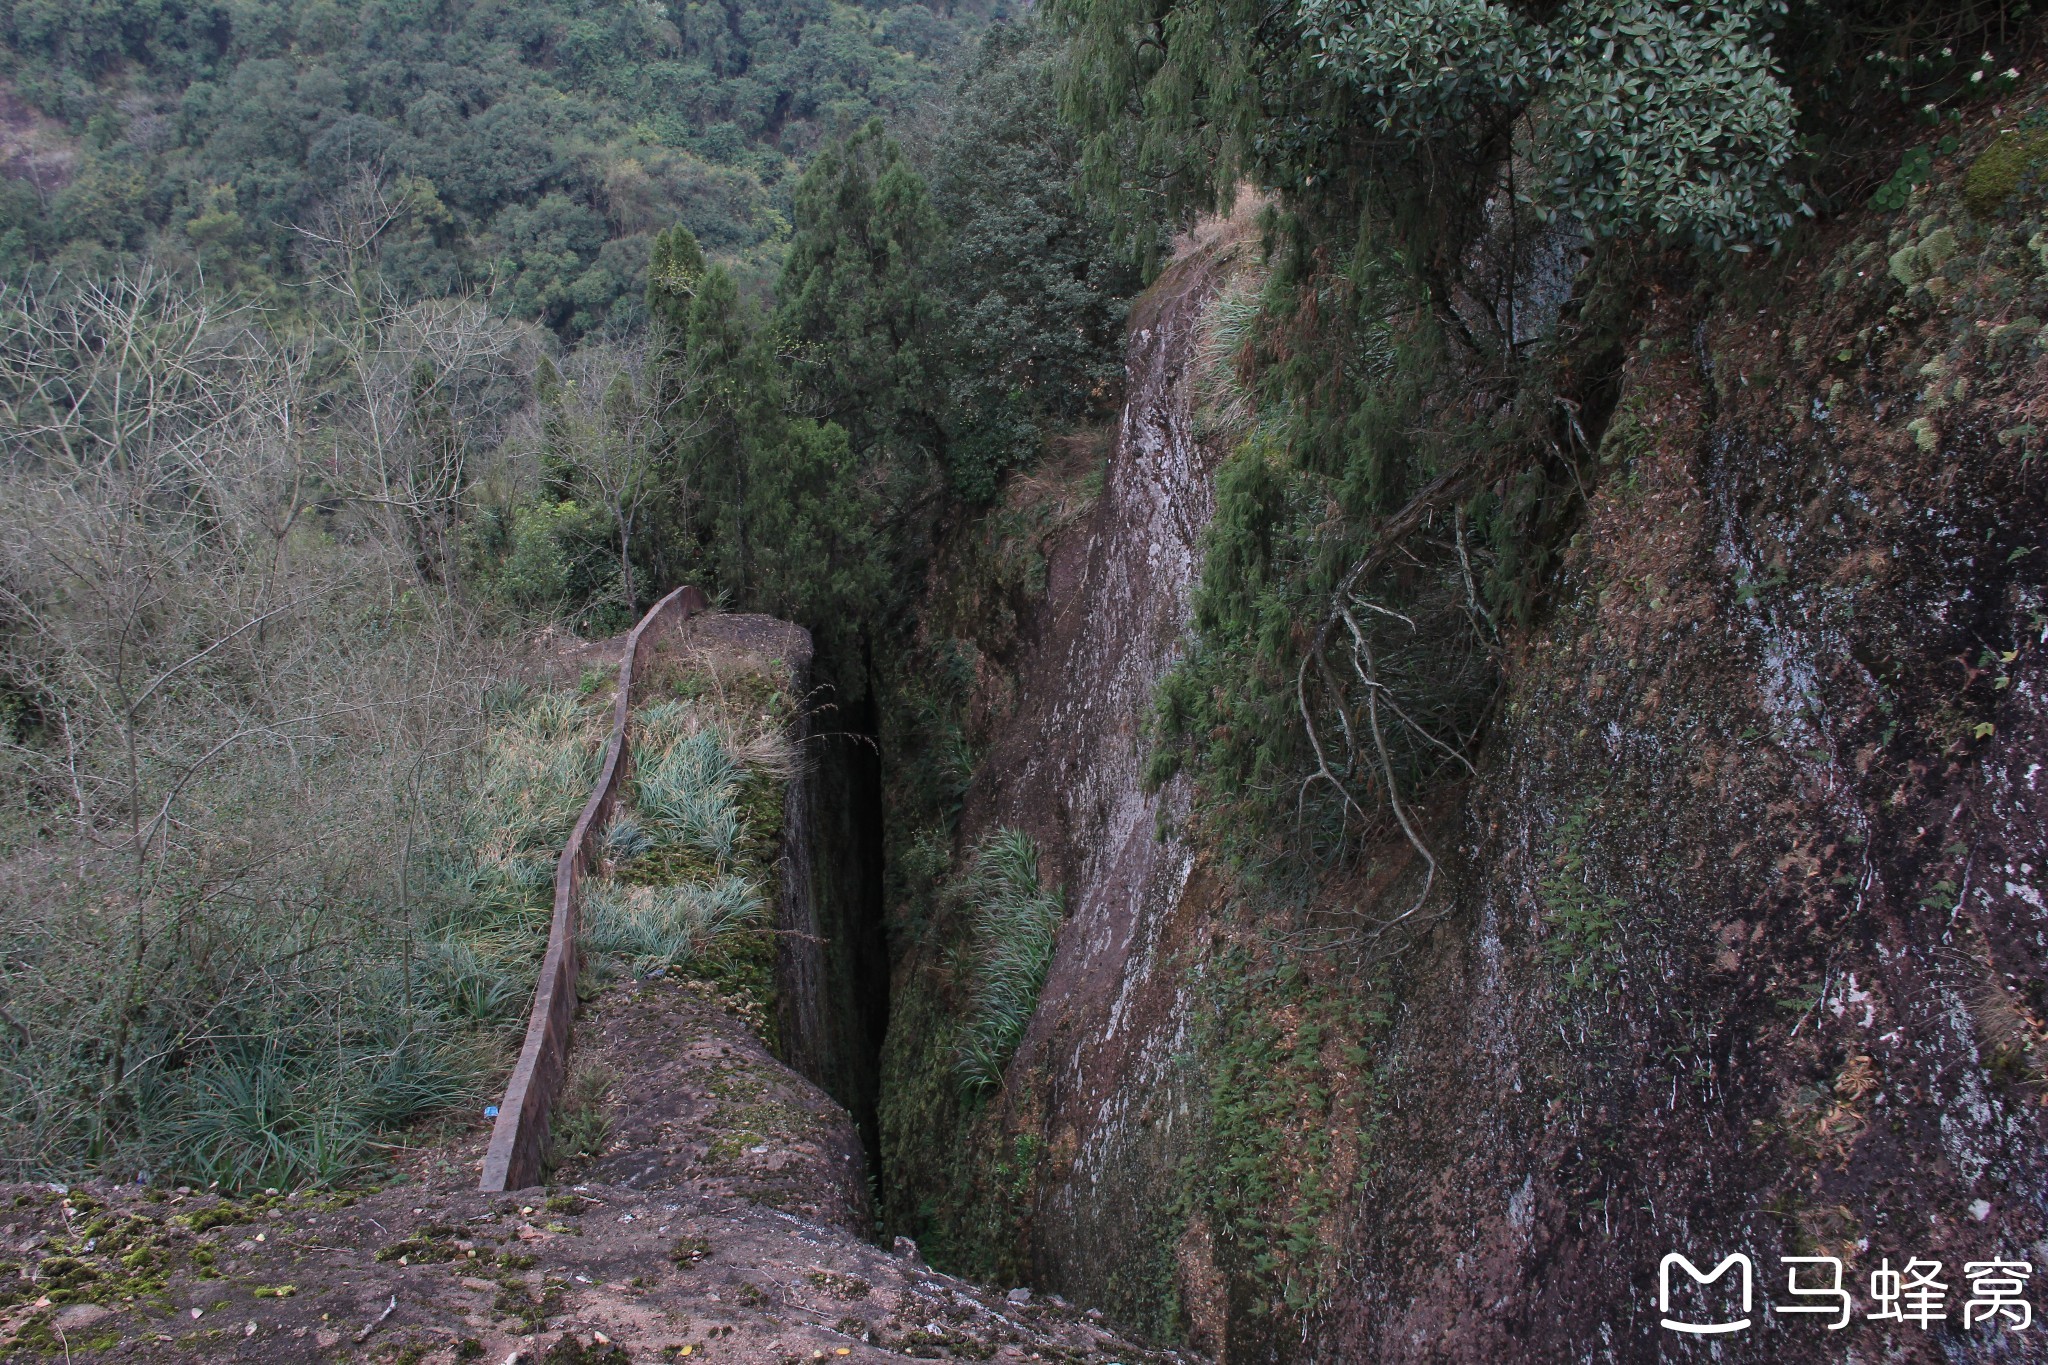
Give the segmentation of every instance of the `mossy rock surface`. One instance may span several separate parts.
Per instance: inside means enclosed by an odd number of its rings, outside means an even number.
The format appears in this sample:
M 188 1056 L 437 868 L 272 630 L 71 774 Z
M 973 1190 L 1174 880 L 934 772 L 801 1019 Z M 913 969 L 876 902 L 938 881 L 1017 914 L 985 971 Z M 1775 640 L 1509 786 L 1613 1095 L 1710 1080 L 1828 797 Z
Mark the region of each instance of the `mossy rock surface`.
M 1974 159 L 1965 174 L 1963 188 L 1964 199 L 1973 213 L 1988 218 L 1999 212 L 2022 186 L 2035 176 L 2048 156 L 2048 130 L 2004 133 Z

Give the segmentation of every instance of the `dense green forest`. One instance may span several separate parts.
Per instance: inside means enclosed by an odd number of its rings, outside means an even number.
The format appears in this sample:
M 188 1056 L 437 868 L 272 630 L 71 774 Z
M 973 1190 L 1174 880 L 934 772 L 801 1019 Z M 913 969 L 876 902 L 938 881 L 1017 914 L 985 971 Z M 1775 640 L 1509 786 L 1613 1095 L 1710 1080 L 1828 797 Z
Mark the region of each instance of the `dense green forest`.
M 0 183 L 0 270 L 15 273 L 31 262 L 94 276 L 147 256 L 205 271 L 215 284 L 263 292 L 299 278 L 302 235 L 366 176 L 386 179 L 403 211 L 386 229 L 381 266 L 398 290 L 423 297 L 486 289 L 502 310 L 574 337 L 605 325 L 636 326 L 651 235 L 680 221 L 758 291 L 771 278 L 789 237 L 794 176 L 819 145 L 880 115 L 906 115 L 939 95 L 992 12 L 980 6 L 855 5 L 819 0 L 658 5 L 545 0 L 540 3 L 53 3 L 19 0 L 0 9 L 0 71 L 20 100 L 61 125 L 76 143 L 61 173 Z

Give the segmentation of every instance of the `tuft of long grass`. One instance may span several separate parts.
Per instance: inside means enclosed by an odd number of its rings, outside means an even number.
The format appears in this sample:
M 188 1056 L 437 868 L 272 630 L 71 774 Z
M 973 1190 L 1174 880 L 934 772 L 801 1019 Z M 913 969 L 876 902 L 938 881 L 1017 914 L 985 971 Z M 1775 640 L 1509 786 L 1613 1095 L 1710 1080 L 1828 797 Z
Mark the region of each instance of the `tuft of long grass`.
M 552 1114 L 543 1153 L 543 1171 L 550 1176 L 563 1163 L 595 1160 L 603 1155 L 612 1138 L 613 1124 L 607 1103 L 614 1083 L 611 1073 L 606 1068 L 586 1066 L 575 1070 Z
M 415 982 L 418 1006 L 407 1007 L 401 966 L 360 960 L 333 980 L 274 979 L 267 995 L 228 1003 L 213 1014 L 211 1036 L 198 1040 L 183 1064 L 153 1064 L 137 1077 L 136 1156 L 167 1177 L 219 1183 L 228 1190 L 341 1183 L 375 1159 L 379 1139 L 419 1117 L 474 1102 L 486 1059 L 477 1039 L 453 1027 L 422 979 Z M 337 968 L 341 961 L 322 959 L 315 967 Z
M 627 862 L 648 852 L 654 847 L 654 842 L 635 815 L 623 812 L 615 817 L 606 830 L 603 842 L 606 858 L 613 863 Z
M 633 744 L 633 803 L 641 829 L 656 843 L 679 845 L 698 851 L 724 866 L 734 861 L 745 825 L 736 798 L 745 771 L 714 729 L 698 727 L 691 708 L 683 702 L 665 702 L 646 708 L 636 720 Z
M 1005 827 L 989 838 L 970 862 L 954 892 L 972 920 L 967 1007 L 954 1044 L 954 1069 L 964 1094 L 971 1097 L 1000 1085 L 1002 1074 L 1036 1008 L 1065 908 L 1062 893 L 1040 886 L 1037 849 L 1027 833 Z
M 532 992 L 532 971 L 535 959 L 533 936 L 527 932 L 448 934 L 423 945 L 420 966 L 429 996 L 449 1018 L 461 1023 L 488 1026 L 510 1023 L 522 1013 Z
M 626 886 L 611 882 L 592 882 L 587 892 L 582 920 L 585 945 L 593 951 L 618 954 L 633 961 L 637 967 L 680 966 L 713 953 L 723 940 L 759 924 L 766 909 L 760 888 L 743 878 L 727 874 L 710 881 L 661 886 Z
M 589 797 L 602 751 L 603 718 L 600 711 L 567 694 L 544 694 L 500 712 L 483 743 L 473 770 L 459 835 L 466 858 L 458 876 L 464 894 L 482 903 L 521 907 L 545 903 L 555 863 Z

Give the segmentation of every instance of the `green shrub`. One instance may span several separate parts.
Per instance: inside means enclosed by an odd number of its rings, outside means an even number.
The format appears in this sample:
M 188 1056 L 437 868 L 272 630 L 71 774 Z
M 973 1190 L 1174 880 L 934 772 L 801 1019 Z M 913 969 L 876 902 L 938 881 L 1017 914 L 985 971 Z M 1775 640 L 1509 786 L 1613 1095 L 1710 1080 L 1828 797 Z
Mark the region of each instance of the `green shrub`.
M 1795 196 L 1785 176 L 1795 148 L 1793 95 L 1776 73 L 1766 42 L 1770 6 L 1757 2 L 1697 8 L 1634 0 L 1565 7 L 1544 23 L 1496 0 L 1305 0 L 1299 11 L 1317 62 L 1356 86 L 1378 131 L 1408 145 L 1488 138 L 1503 116 L 1532 112 L 1525 151 L 1550 185 L 1541 191 L 1548 208 L 1571 215 L 1597 234 L 1649 231 L 1689 238 L 1715 250 L 1775 239 L 1790 225 Z
M 615 590 L 616 567 L 608 556 L 612 534 L 611 521 L 603 509 L 568 500 L 516 504 L 498 518 L 500 524 L 486 523 L 473 533 L 471 551 L 484 590 L 506 606 L 527 613 L 555 613 Z M 611 633 L 593 626 L 591 634 Z

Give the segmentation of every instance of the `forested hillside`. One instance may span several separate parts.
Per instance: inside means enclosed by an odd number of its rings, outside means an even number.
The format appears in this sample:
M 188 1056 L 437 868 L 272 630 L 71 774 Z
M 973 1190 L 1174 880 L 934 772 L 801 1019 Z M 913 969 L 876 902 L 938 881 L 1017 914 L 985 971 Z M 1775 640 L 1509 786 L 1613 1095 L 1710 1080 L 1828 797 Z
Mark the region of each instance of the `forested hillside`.
M 32 110 L 61 125 L 64 148 L 0 185 L 0 268 L 14 274 L 34 263 L 94 276 L 148 257 L 205 271 L 214 283 L 268 295 L 300 278 L 301 235 L 365 176 L 386 179 L 396 215 L 386 228 L 382 267 L 403 293 L 440 296 L 486 288 L 502 311 L 574 337 L 605 325 L 635 327 L 651 235 L 680 221 L 757 288 L 771 278 L 789 236 L 793 177 L 818 146 L 878 115 L 906 115 L 938 94 L 992 12 L 983 7 L 857 6 L 814 0 L 696 4 L 446 3 L 63 4 L 21 0 L 0 11 L 0 67 L 17 111 Z

